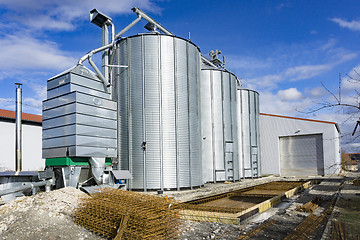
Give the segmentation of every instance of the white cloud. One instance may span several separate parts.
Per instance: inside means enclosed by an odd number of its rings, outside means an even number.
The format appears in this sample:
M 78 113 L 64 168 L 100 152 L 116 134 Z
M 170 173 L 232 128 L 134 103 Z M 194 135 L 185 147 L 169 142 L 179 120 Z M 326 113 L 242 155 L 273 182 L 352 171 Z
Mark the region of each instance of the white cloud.
M 12 35 L 2 35 L 0 38 L 0 63 L 1 61 L 0 72 L 20 71 L 33 69 L 42 70 L 63 70 L 75 64 L 77 59 L 71 56 L 71 54 L 60 50 L 57 44 L 50 42 L 44 42 L 28 36 Z
M 285 101 L 292 101 L 301 99 L 303 97 L 302 93 L 295 88 L 288 88 L 290 89 L 280 90 L 277 93 L 277 94 L 280 98 L 281 99 Z
M 255 86 L 256 89 L 266 89 L 264 88 L 276 89 L 280 83 L 287 81 L 298 81 L 311 79 L 325 74 L 332 70 L 341 64 L 357 58 L 359 54 L 348 50 L 338 46 L 338 40 L 332 38 L 325 42 L 318 42 L 306 44 L 295 44 L 288 46 L 281 46 L 275 47 L 266 54 L 264 54 L 257 58 L 244 56 L 232 56 L 228 58 L 227 65 L 233 71 L 244 79 L 244 85 L 249 86 Z M 272 58 L 266 56 L 277 56 Z M 324 81 L 327 79 L 320 79 Z
M 341 135 L 341 147 L 345 150 L 349 152 L 357 152 L 360 150 L 358 140 L 356 140 L 356 137 L 360 135 L 359 134 L 360 129 L 353 137 L 352 135 L 357 119 L 358 121 L 359 114 L 347 114 L 337 110 L 333 109 L 329 109 L 328 111 L 324 111 L 318 112 L 314 115 L 314 118 L 317 119 L 327 121 L 335 122 L 337 123 L 339 127 L 341 132 L 340 137 Z
M 36 94 L 31 97 L 27 97 L 23 99 L 24 107 L 30 108 L 29 109 L 30 111 L 35 113 L 37 114 L 41 114 L 42 112 L 42 100 L 43 102 L 46 98 L 47 92 L 47 88 L 46 84 L 42 85 L 40 84 L 30 83 L 28 85 L 32 91 L 36 93 Z
M 132 7 L 137 6 L 147 11 L 151 12 L 160 13 L 162 9 L 150 0 L 107 0 L 106 2 L 95 0 L 79 0 L 75 1 L 71 0 L 56 1 L 40 0 L 35 1 L 23 0 L 10 1 L 8 0 L 0 0 L 0 7 L 9 11 L 7 17 L 33 29 L 50 30 L 48 29 L 57 30 L 74 30 L 76 27 L 76 19 L 86 20 L 89 16 L 89 11 L 96 7 L 100 11 L 110 15 L 114 15 L 126 13 L 130 13 Z
M 330 20 L 336 23 L 341 27 L 349 29 L 353 31 L 360 31 L 360 21 L 352 20 L 353 21 L 348 21 L 338 18 L 334 18 L 330 19 Z
M 360 91 L 360 65 L 359 65 L 355 67 L 348 73 L 348 76 L 345 76 L 342 80 L 342 87 L 343 91 L 348 92 L 353 92 L 354 90 L 359 91 Z
M 292 67 L 287 69 L 284 74 L 290 81 L 295 81 L 299 80 L 308 79 L 319 75 L 331 69 L 332 68 L 332 64 L 324 64 L 322 65 L 307 65 Z
M 275 94 L 269 91 L 260 91 L 260 111 L 266 113 L 278 114 L 281 115 L 299 117 L 303 117 L 306 115 L 303 113 L 306 109 L 312 105 L 313 105 L 313 102 L 308 98 L 304 98 L 302 97 L 292 101 L 285 100 L 278 96 L 278 94 Z
M 15 99 L 9 98 L 0 98 L 0 109 L 12 110 L 13 112 L 15 109 Z
M 267 69 L 272 66 L 273 62 L 273 60 L 269 58 L 267 59 L 260 59 L 252 57 L 246 56 L 227 55 L 226 58 L 226 67 L 230 69 L 242 69 L 240 70 L 247 69 L 253 70 L 260 69 Z
M 319 47 L 318 50 L 322 51 L 326 51 L 334 49 L 335 46 L 338 42 L 339 41 L 333 38 L 330 39 Z
M 249 87 L 249 84 L 256 85 L 253 87 L 258 88 L 267 88 L 271 89 L 276 88 L 278 83 L 282 81 L 283 81 L 283 77 L 281 75 L 277 75 L 273 74 L 275 75 L 267 75 L 255 78 L 247 79 L 245 79 L 244 84 L 245 86 Z
M 306 90 L 306 92 L 310 94 L 311 97 L 315 97 L 316 98 L 321 97 L 329 93 L 324 89 L 326 88 L 322 87 L 318 86 L 320 87 L 316 87 L 309 90 Z
M 30 88 L 36 93 L 37 97 L 38 97 L 42 100 L 46 99 L 47 91 L 47 87 L 44 85 L 36 84 L 32 83 L 34 84 L 30 84 Z

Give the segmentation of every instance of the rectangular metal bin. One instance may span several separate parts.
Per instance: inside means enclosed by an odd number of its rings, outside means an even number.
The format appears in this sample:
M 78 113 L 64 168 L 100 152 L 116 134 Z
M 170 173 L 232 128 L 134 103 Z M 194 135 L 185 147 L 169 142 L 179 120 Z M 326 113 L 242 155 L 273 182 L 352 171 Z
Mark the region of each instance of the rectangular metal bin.
M 43 111 L 43 118 L 44 120 L 48 119 L 62 116 L 73 113 L 80 113 L 92 116 L 96 116 L 100 117 L 105 118 L 116 120 L 116 111 L 103 108 L 95 106 L 88 105 L 81 103 L 75 102 L 69 104 L 46 110 Z M 44 102 L 44 106 L 46 106 L 46 102 Z
M 74 146 L 78 145 L 94 147 L 116 147 L 116 139 L 107 138 L 103 138 L 90 136 L 73 135 L 71 136 L 65 136 L 54 138 L 44 139 L 43 144 L 43 148 L 52 148 L 59 147 Z
M 49 110 L 49 109 L 65 105 L 76 102 L 90 105 L 107 109 L 116 111 L 115 110 L 117 109 L 116 102 L 109 100 L 109 97 L 105 98 L 84 93 L 80 92 L 70 92 L 52 99 L 46 100 L 44 102 L 43 106 L 44 110 Z
M 75 156 L 80 157 L 102 157 L 106 156 L 109 157 L 116 157 L 116 148 L 102 148 L 98 147 L 76 146 L 71 146 L 69 147 L 60 147 L 56 148 L 44 149 L 42 151 L 43 156 L 46 156 L 46 158 L 55 158 L 67 156 L 71 157 Z
M 48 119 L 44 119 L 43 122 L 43 130 L 54 128 L 62 126 L 74 124 L 78 124 L 97 127 L 110 129 L 114 129 L 116 131 L 117 126 L 116 125 L 116 121 L 112 119 L 108 119 L 100 117 L 95 116 L 91 116 L 78 113 L 73 113 L 68 115 L 62 116 L 56 118 Z

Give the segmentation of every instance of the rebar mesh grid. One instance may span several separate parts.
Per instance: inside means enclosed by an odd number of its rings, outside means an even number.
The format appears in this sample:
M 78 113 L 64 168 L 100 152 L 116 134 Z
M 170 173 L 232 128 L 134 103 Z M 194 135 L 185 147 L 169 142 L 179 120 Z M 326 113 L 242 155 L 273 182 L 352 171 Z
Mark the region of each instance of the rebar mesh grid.
M 76 223 L 98 234 L 108 238 L 125 239 L 168 239 L 174 237 L 183 231 L 184 225 L 182 220 L 178 218 L 178 209 L 174 209 L 175 202 L 166 198 L 147 194 L 126 191 L 110 188 L 102 188 L 97 193 L 93 193 L 91 198 L 82 198 L 79 205 L 74 214 L 74 219 Z
M 191 201 L 186 203 L 177 204 L 176 207 L 183 210 L 205 211 L 208 212 L 234 213 L 238 213 L 243 211 L 247 209 L 252 202 L 256 204 L 262 201 L 264 201 L 274 196 L 279 195 L 293 188 L 301 186 L 304 182 L 286 181 L 277 181 L 263 184 L 256 186 L 217 195 L 196 200 Z M 228 200 L 225 204 L 219 200 Z M 255 199 L 249 202 L 249 198 Z M 257 203 L 256 199 L 260 199 Z

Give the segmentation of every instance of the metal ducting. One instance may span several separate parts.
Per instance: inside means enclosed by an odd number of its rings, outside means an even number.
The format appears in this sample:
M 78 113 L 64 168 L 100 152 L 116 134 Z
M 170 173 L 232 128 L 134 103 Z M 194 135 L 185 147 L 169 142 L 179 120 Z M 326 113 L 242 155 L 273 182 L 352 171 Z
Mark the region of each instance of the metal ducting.
M 153 32 L 124 38 L 117 42 L 116 51 L 112 57 L 115 65 L 128 66 L 128 68 L 114 68 L 112 72 L 114 79 L 113 97 L 118 103 L 118 147 L 119 169 L 128 170 L 132 173 L 133 179 L 130 183 L 130 189 L 179 189 L 203 185 L 202 176 L 199 94 L 200 54 L 198 47 L 189 41 L 172 35 L 164 35 Z
M 201 72 L 201 86 L 200 90 L 201 96 L 201 114 L 202 136 L 203 179 L 205 182 L 228 181 L 240 180 L 238 157 L 238 138 L 237 115 L 237 94 L 238 80 L 236 76 L 228 71 L 204 66 Z
M 261 167 L 260 144 L 260 139 L 259 118 L 260 114 L 259 109 L 259 93 L 253 90 L 239 88 L 238 93 L 238 104 L 239 111 L 238 120 L 239 132 L 238 130 L 239 146 L 239 168 L 241 172 L 241 177 L 261 177 Z

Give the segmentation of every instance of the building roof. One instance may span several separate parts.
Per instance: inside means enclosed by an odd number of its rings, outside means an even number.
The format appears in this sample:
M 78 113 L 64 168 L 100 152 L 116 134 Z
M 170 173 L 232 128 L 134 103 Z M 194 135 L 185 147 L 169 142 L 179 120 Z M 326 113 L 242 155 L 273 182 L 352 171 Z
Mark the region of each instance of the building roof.
M 360 153 L 345 153 L 342 155 L 346 156 L 351 160 L 356 161 L 360 161 Z
M 22 120 L 24 120 L 34 122 L 42 123 L 42 116 L 40 115 L 31 114 L 27 113 L 22 113 Z M 16 113 L 15 111 L 0 109 L 0 118 L 13 119 L 17 118 L 16 117 Z
M 299 120 L 315 122 L 329 124 L 331 124 L 335 125 L 336 128 L 339 133 L 340 133 L 340 130 L 337 123 L 336 122 L 332 122 L 328 121 L 318 120 L 302 118 L 286 116 L 270 114 L 264 113 L 260 113 L 260 115 L 275 117 L 287 118 L 290 119 Z

